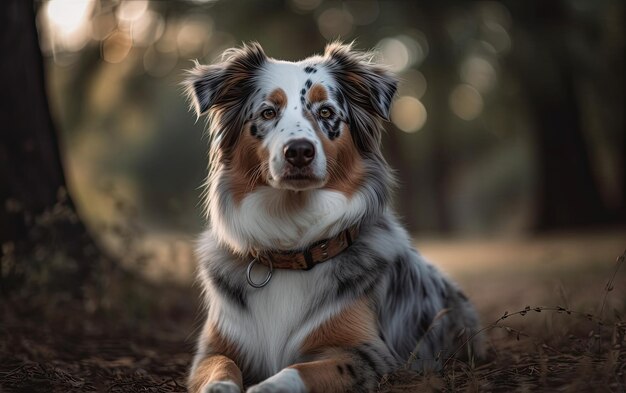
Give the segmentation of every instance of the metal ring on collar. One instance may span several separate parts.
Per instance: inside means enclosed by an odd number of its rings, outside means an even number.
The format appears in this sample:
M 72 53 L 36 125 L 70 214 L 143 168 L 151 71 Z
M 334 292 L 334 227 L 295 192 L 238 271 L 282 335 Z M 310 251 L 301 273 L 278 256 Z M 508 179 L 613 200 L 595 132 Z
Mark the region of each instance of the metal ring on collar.
M 249 285 L 255 288 L 261 288 L 268 284 L 271 279 L 273 271 L 273 267 L 271 259 L 268 258 L 269 266 L 269 270 L 267 275 L 263 282 L 259 283 L 254 282 L 251 277 L 251 272 L 254 265 L 259 261 L 258 258 L 254 258 L 248 265 L 247 270 L 246 277 Z

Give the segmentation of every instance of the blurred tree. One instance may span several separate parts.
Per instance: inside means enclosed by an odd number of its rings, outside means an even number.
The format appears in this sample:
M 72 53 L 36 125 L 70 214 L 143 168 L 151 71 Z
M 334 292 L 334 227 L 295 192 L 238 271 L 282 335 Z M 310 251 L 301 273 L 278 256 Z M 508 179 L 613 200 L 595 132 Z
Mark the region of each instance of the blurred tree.
M 582 79 L 583 69 L 572 52 L 570 24 L 575 23 L 572 19 L 572 11 L 564 1 L 538 2 L 509 3 L 512 13 L 527 39 L 526 45 L 519 45 L 513 54 L 512 66 L 517 68 L 520 79 L 525 87 L 531 114 L 534 118 L 533 136 L 537 147 L 538 188 L 536 198 L 535 227 L 538 231 L 609 224 L 623 222 L 623 206 L 613 210 L 607 207 L 600 192 L 599 180 L 594 177 L 589 144 L 585 137 L 582 123 L 581 102 L 576 85 Z M 585 32 L 577 25 L 575 30 Z
M 149 2 L 144 13 L 132 22 L 121 17 L 128 2 L 98 0 L 93 15 L 86 19 L 96 30 L 113 21 L 107 30 L 87 39 L 85 46 L 76 50 L 64 48 L 62 39 L 50 62 L 55 88 L 50 103 L 61 103 L 57 118 L 69 146 L 89 146 L 89 141 L 105 152 L 96 158 L 94 147 L 86 147 L 81 168 L 86 179 L 123 178 L 136 188 L 132 193 L 141 216 L 152 227 L 198 230 L 197 212 L 192 210 L 198 195 L 192 191 L 201 181 L 204 158 L 196 135 L 177 131 L 194 128 L 176 86 L 191 58 L 198 57 L 201 62 L 210 63 L 226 48 L 250 40 L 258 40 L 272 57 L 297 60 L 322 49 L 326 40 L 336 37 L 323 32 L 330 24 L 344 41 L 355 38 L 360 49 L 372 48 L 386 39 L 408 39 L 408 45 L 399 45 L 396 55 L 407 56 L 406 68 L 398 71 L 411 97 L 418 83 L 409 77 L 411 70 L 423 77 L 423 89 L 418 98 L 428 112 L 427 120 L 417 133 L 398 132 L 390 123 L 384 143 L 387 156 L 402 182 L 395 203 L 411 230 L 445 234 L 465 231 L 498 231 L 504 227 L 532 230 L 563 229 L 623 221 L 626 204 L 626 173 L 624 169 L 623 90 L 613 88 L 623 84 L 623 49 L 623 3 L 618 1 L 587 2 L 564 0 L 549 2 L 484 1 L 410 2 L 405 1 L 367 2 L 376 9 L 372 21 L 362 24 L 357 18 L 367 6 L 360 2 L 267 0 L 263 2 L 192 1 Z M 123 37 L 121 43 L 131 45 L 123 60 L 108 61 L 103 50 L 112 37 Z M 456 104 L 473 105 L 475 116 L 463 117 L 454 108 L 452 97 L 461 84 L 476 91 L 473 98 L 457 97 Z M 133 41 L 133 26 L 153 25 L 151 44 Z M 170 62 L 171 70 L 154 74 L 153 66 Z M 95 183 L 75 181 L 94 195 Z M 92 198 L 85 196 L 93 210 L 104 211 Z M 325 17 L 349 12 L 345 21 Z M 38 1 L 44 12 L 50 3 Z M 87 160 L 93 168 L 84 169 Z
M 0 120 L 2 127 L 0 138 L 0 233 L 1 255 L 0 286 L 3 292 L 11 289 L 7 285 L 18 286 L 31 266 L 17 266 L 14 261 L 44 260 L 47 264 L 52 260 L 51 255 L 62 248 L 71 260 L 69 269 L 63 269 L 63 280 L 78 280 L 72 288 L 78 295 L 81 285 L 89 275 L 94 261 L 84 256 L 94 255 L 97 248 L 77 214 L 73 203 L 67 192 L 57 135 L 50 115 L 44 81 L 44 68 L 38 41 L 33 3 L 21 0 L 6 0 L 0 3 L 0 51 L 4 54 L 0 60 L 0 84 L 4 98 L 0 107 Z M 28 258 L 37 254 L 37 258 Z

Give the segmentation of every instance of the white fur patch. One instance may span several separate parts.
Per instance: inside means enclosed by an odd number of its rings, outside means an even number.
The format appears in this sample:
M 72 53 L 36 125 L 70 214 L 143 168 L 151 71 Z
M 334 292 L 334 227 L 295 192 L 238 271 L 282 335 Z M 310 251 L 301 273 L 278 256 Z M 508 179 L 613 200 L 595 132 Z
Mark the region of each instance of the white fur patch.
M 238 385 L 231 381 L 216 381 L 208 384 L 202 388 L 202 393 L 240 393 L 241 391 Z
M 295 195 L 293 191 L 276 189 L 263 186 L 245 196 L 237 207 L 229 195 L 223 195 L 220 204 L 214 202 L 210 207 L 210 213 L 215 233 L 221 241 L 227 244 L 233 249 L 242 253 L 247 253 L 253 248 L 278 249 L 285 250 L 303 248 L 318 240 L 331 237 L 358 221 L 366 211 L 366 199 L 359 191 L 349 198 L 340 192 L 326 189 L 315 189 Z M 212 201 L 217 201 L 219 196 L 211 196 Z M 217 186 L 212 191 L 216 192 Z M 292 206 L 297 203 L 297 207 Z
M 327 282 L 321 279 L 326 268 L 321 265 L 309 271 L 275 270 L 269 285 L 259 289 L 252 290 L 247 297 L 247 306 L 245 310 L 233 307 L 216 296 L 209 294 L 209 321 L 218 326 L 219 330 L 229 341 L 237 343 L 238 347 L 245 350 L 245 361 L 249 368 L 255 370 L 255 374 L 269 376 L 295 362 L 303 341 L 312 331 L 326 320 L 340 312 L 345 306 L 345 302 L 337 301 L 312 313 L 314 302 L 328 290 Z M 264 276 L 266 268 L 262 268 L 259 274 Z
M 286 368 L 257 385 L 250 387 L 246 393 L 305 393 L 308 391 L 301 378 L 298 371 L 294 369 L 290 369 Z
M 258 79 L 261 91 L 267 94 L 278 88 L 282 89 L 287 98 L 287 102 L 274 129 L 270 131 L 264 139 L 263 144 L 268 150 L 270 159 L 269 166 L 271 177 L 268 181 L 274 186 L 280 183 L 275 180 L 280 177 L 286 165 L 283 152 L 285 146 L 289 141 L 297 139 L 304 139 L 313 143 L 316 151 L 314 160 L 310 165 L 313 175 L 321 179 L 327 177 L 326 158 L 319 136 L 314 132 L 313 126 L 304 114 L 307 110 L 301 100 L 303 88 L 307 91 L 310 86 L 319 83 L 334 84 L 334 80 L 323 67 L 318 67 L 318 71 L 314 74 L 307 74 L 303 69 L 307 63 L 302 62 L 298 63 L 270 60 L 263 68 Z M 309 86 L 305 87 L 309 81 Z

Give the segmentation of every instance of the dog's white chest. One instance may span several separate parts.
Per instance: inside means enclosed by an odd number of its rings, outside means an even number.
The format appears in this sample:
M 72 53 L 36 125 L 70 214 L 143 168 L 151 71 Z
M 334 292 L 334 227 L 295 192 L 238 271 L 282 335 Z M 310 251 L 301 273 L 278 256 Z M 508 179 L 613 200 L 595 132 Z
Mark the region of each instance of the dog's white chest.
M 313 270 L 307 271 L 276 270 L 267 286 L 248 292 L 245 309 L 235 310 L 230 307 L 224 307 L 220 312 L 213 307 L 212 313 L 222 333 L 236 344 L 244 361 L 255 373 L 270 376 L 296 361 L 302 343 L 312 331 L 339 310 L 339 306 L 325 307 L 315 310 L 314 303 L 318 301 L 325 290 L 324 281 L 318 278 L 323 267 L 319 266 Z

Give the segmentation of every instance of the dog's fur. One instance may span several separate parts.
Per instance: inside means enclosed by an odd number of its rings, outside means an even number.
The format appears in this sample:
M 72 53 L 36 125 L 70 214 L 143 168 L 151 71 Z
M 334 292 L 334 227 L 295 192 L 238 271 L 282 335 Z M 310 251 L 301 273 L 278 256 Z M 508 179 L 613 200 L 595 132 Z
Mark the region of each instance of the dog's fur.
M 248 392 L 363 392 L 375 389 L 381 376 L 401 366 L 413 355 L 412 367 L 417 370 L 436 369 L 457 347 L 459 340 L 477 330 L 477 318 L 466 297 L 444 276 L 413 249 L 411 241 L 389 206 L 394 179 L 380 151 L 381 121 L 387 119 L 397 82 L 384 68 L 371 62 L 371 56 L 336 42 L 327 46 L 323 56 L 315 56 L 296 63 L 269 59 L 257 43 L 226 51 L 220 64 L 205 66 L 197 64 L 185 81 L 186 90 L 198 114 L 209 114 L 210 156 L 209 174 L 206 186 L 206 208 L 210 224 L 198 242 L 199 273 L 205 296 L 207 318 L 200 337 L 188 385 L 191 392 L 238 392 L 248 386 Z M 276 269 L 267 287 L 255 289 L 246 282 L 246 268 L 254 250 L 302 250 L 318 240 L 329 238 L 356 224 L 361 232 L 352 245 L 337 256 L 307 271 Z M 315 145 L 315 156 L 311 164 L 301 169 L 289 164 L 284 156 L 285 144 L 295 139 L 306 139 Z M 253 278 L 260 281 L 268 270 L 260 265 Z

